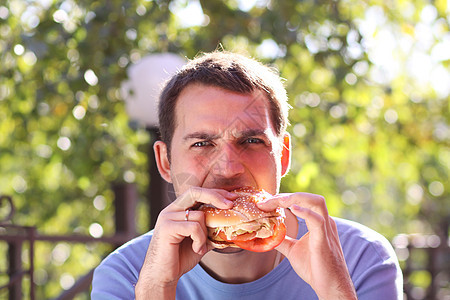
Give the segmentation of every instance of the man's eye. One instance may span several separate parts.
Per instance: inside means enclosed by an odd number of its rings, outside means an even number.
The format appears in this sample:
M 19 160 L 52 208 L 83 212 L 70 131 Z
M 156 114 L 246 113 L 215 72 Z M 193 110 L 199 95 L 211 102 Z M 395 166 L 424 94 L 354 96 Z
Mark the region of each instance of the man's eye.
M 199 141 L 201 142 L 197 142 L 192 145 L 192 147 L 205 147 L 211 145 L 210 142 L 206 141 Z
M 249 138 L 245 140 L 245 143 L 252 144 L 257 144 L 264 143 L 264 141 L 258 138 Z

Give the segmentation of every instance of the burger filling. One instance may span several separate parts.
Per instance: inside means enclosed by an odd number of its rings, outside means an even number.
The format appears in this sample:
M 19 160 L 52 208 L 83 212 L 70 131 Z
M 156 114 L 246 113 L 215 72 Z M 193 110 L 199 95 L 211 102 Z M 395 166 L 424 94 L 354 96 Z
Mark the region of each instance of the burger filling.
M 274 226 L 276 222 L 277 217 L 270 218 L 263 218 L 240 224 L 231 226 L 212 228 L 208 229 L 214 232 L 209 236 L 214 236 L 218 240 L 224 240 L 220 237 L 226 237 L 226 240 L 232 241 L 237 239 L 241 236 L 251 234 L 251 239 L 258 238 L 266 238 L 271 237 L 274 233 Z

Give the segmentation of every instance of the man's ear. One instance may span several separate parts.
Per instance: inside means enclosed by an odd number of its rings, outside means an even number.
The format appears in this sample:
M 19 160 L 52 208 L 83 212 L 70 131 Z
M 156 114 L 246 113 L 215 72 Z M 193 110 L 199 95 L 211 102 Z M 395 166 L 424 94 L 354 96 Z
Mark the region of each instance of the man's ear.
M 281 176 L 282 176 L 286 175 L 289 170 L 290 166 L 291 156 L 291 150 L 290 152 L 291 146 L 290 137 L 289 133 L 286 132 L 283 138 L 282 148 L 281 155 L 281 168 L 282 166 L 281 172 Z
M 170 174 L 170 164 L 168 156 L 167 146 L 164 142 L 160 141 L 156 141 L 153 146 L 157 167 L 160 174 L 163 179 L 170 183 L 172 183 L 171 177 Z

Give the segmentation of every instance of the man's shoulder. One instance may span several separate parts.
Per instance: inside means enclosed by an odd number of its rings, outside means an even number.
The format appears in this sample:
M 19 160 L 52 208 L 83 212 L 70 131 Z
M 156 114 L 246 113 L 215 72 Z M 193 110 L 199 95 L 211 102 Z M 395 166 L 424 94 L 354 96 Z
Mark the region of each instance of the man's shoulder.
M 340 235 L 358 235 L 362 237 L 362 238 L 373 239 L 383 238 L 383 236 L 379 233 L 372 229 L 362 224 L 355 221 L 350 220 L 336 217 L 332 217 L 335 221 Z
M 134 285 L 136 284 L 147 250 L 152 234 L 153 233 L 149 232 L 133 239 L 118 248 L 106 257 L 95 270 L 92 283 L 92 291 L 91 295 L 92 299 L 132 299 L 134 296 Z
M 147 232 L 127 242 L 109 254 L 101 263 L 98 268 L 102 268 L 106 265 L 113 266 L 111 265 L 125 264 L 129 266 L 132 266 L 136 269 L 140 269 L 143 262 L 152 236 L 152 232 Z
M 143 248 L 147 249 L 154 231 L 150 231 L 148 232 L 143 234 L 132 239 L 121 246 L 115 250 L 120 252 L 123 251 L 129 251 L 130 249 Z
M 396 255 L 390 242 L 383 235 L 372 229 L 364 225 L 354 221 L 338 218 L 334 218 L 338 229 L 340 239 L 344 253 L 352 253 L 352 255 L 366 255 L 370 253 L 375 256 L 380 260 L 387 260 L 392 259 L 396 260 Z
M 383 235 L 372 229 L 360 223 L 346 219 L 341 218 L 333 217 L 336 223 L 338 230 L 340 238 L 349 238 L 351 237 L 360 239 L 362 241 L 372 242 L 376 241 L 380 241 L 387 242 L 387 239 Z

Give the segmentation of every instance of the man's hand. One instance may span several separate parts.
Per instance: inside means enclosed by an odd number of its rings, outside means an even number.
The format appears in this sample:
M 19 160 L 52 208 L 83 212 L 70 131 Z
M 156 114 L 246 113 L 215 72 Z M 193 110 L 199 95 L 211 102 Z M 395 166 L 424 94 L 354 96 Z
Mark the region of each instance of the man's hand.
M 186 211 L 202 203 L 210 204 L 221 209 L 230 209 L 233 205 L 233 201 L 238 195 L 225 190 L 215 189 L 206 189 L 198 187 L 191 187 L 161 212 L 156 223 L 153 236 L 149 245 L 146 256 L 135 290 L 136 299 L 166 299 L 175 298 L 176 285 L 182 275 L 192 269 L 209 250 L 207 246 L 207 229 L 205 223 L 204 212 L 191 210 L 187 216 Z
M 356 293 L 348 271 L 339 239 L 337 228 L 334 220 L 329 216 L 325 201 L 322 196 L 305 193 L 296 193 L 292 194 L 280 194 L 258 205 L 263 210 L 272 210 L 278 207 L 289 208 L 292 213 L 298 217 L 304 219 L 308 228 L 308 233 L 298 240 L 287 237 L 276 249 L 284 255 L 290 262 L 296 273 L 312 287 L 320 299 L 357 299 Z

